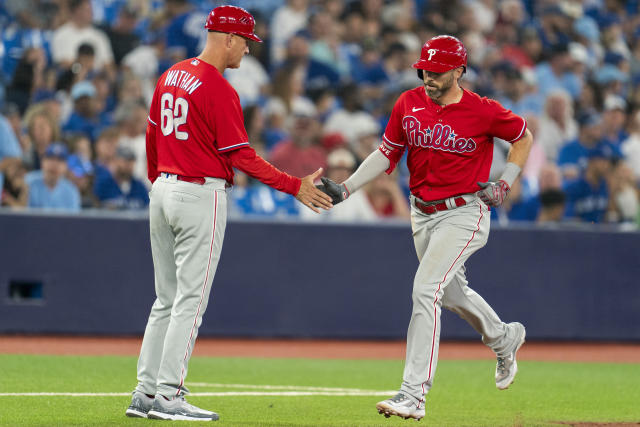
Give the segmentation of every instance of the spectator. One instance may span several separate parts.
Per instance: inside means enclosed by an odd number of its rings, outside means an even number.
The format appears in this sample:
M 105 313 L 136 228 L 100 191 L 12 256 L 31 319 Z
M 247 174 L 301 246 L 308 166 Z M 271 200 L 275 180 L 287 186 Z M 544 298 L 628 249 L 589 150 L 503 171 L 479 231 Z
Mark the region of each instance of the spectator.
M 536 221 L 539 224 L 543 224 L 545 225 L 558 223 L 562 221 L 565 212 L 566 206 L 565 202 L 566 198 L 565 193 L 559 189 L 550 189 L 540 193 L 540 209 Z
M 4 115 L 0 115 L 0 167 L 3 163 L 4 159 L 9 158 L 22 158 L 22 151 L 19 142 L 9 121 Z
M 61 143 L 53 143 L 46 148 L 42 161 L 42 170 L 30 172 L 26 176 L 26 181 L 29 188 L 28 207 L 35 208 L 74 211 L 79 211 L 81 206 L 79 193 L 76 187 L 64 177 L 67 169 L 66 163 L 68 152 L 67 148 Z
M 577 135 L 577 126 L 573 116 L 571 101 L 567 93 L 563 91 L 556 91 L 548 95 L 545 104 L 545 110 L 540 120 L 538 140 L 541 144 L 549 161 L 555 162 L 560 148 L 569 141 L 575 139 Z
M 28 106 L 30 100 L 33 93 L 44 85 L 44 70 L 47 64 L 46 54 L 43 49 L 34 47 L 25 50 L 23 56 L 17 66 L 11 83 L 7 89 L 7 101 L 15 103 L 18 107 L 21 114 L 24 114 Z
M 173 63 L 178 62 L 184 59 L 197 56 L 202 50 L 205 44 L 207 31 L 201 31 L 207 19 L 207 15 L 195 9 L 188 0 L 166 0 L 166 13 L 169 18 L 169 23 L 165 30 L 166 38 L 166 60 Z
M 309 56 L 309 41 L 303 34 L 296 34 L 289 39 L 287 46 L 287 51 L 285 64 L 291 64 L 296 67 L 299 67 L 303 76 L 303 88 L 307 90 L 315 90 L 330 87 L 340 81 L 340 75 L 332 68 L 319 61 L 314 59 Z
M 110 169 L 112 168 L 120 136 L 119 129 L 111 127 L 106 129 L 101 132 L 94 146 L 95 155 L 94 164 L 96 176 L 103 174 L 111 174 Z
M 544 99 L 536 92 L 530 93 L 528 89 L 528 85 L 519 69 L 512 68 L 507 70 L 505 75 L 506 79 L 504 95 L 496 98 L 503 106 L 518 115 L 524 116 L 532 113 L 537 115 L 543 112 Z
M 279 142 L 274 148 L 270 156 L 270 161 L 274 166 L 283 171 L 295 176 L 305 176 L 315 171 L 319 167 L 326 167 L 326 154 L 323 149 L 319 146 L 320 130 L 320 125 L 315 117 L 316 112 L 314 107 L 312 106 L 304 106 L 294 107 L 289 140 Z
M 286 4 L 276 10 L 272 18 L 270 27 L 271 43 L 271 59 L 273 63 L 278 64 L 284 60 L 286 56 L 286 48 L 287 42 L 295 33 L 304 28 L 307 22 L 308 12 L 308 0 L 286 0 Z
M 81 199 L 81 208 L 96 208 L 99 204 L 93 192 L 94 173 L 94 169 L 92 161 L 92 152 L 90 140 L 85 136 L 81 135 L 75 135 L 70 138 L 70 143 L 73 153 L 68 157 L 67 162 L 68 169 L 67 178 L 78 188 Z
M 71 91 L 71 95 L 74 105 L 73 111 L 67 122 L 62 129 L 66 132 L 81 133 L 87 136 L 93 141 L 95 141 L 100 132 L 107 124 L 101 121 L 99 107 L 96 97 L 96 89 L 94 85 L 87 81 L 82 81 L 74 85 Z
M 492 220 L 497 220 L 498 224 L 504 226 L 513 221 L 519 222 L 528 221 L 534 221 L 538 214 L 539 206 L 539 201 L 537 197 L 524 197 L 522 189 L 523 186 L 520 180 L 514 182 L 508 197 L 504 200 L 503 204 L 498 207 L 491 207 L 491 214 Z
M 310 221 L 325 220 L 341 222 L 343 221 L 352 222 L 369 222 L 377 220 L 378 216 L 371 205 L 367 197 L 365 192 L 361 191 L 352 194 L 347 200 L 328 211 L 323 212 L 319 215 L 306 213 L 307 210 L 301 210 L 300 213 L 302 219 Z M 327 160 L 327 165 L 326 176 L 335 182 L 343 182 L 356 170 L 356 163 L 355 156 L 348 150 L 344 148 L 339 148 L 329 153 Z
M 581 176 L 576 180 L 568 183 L 565 187 L 565 191 L 568 203 L 566 215 L 569 218 L 574 218 L 585 222 L 594 223 L 602 223 L 605 219 L 605 215 L 609 206 L 609 201 L 610 193 L 607 184 L 607 177 L 611 168 L 611 158 L 613 154 L 610 146 L 600 145 L 589 152 L 587 166 Z
M 133 173 L 135 165 L 135 154 L 129 147 L 118 147 L 115 156 L 113 160 L 112 173 L 97 175 L 95 181 L 94 192 L 103 207 L 110 209 L 141 209 L 146 207 L 149 203 L 148 191 L 142 182 L 134 177 Z
M 92 26 L 92 8 L 90 0 L 69 0 L 70 20 L 54 31 L 52 41 L 52 51 L 53 61 L 64 68 L 69 68 L 72 64 L 80 45 L 84 43 L 92 45 L 95 50 L 95 66 L 97 70 L 105 69 L 108 71 L 112 69 L 114 60 L 112 49 L 108 38 L 102 31 Z
M 30 107 L 25 114 L 24 120 L 26 125 L 28 138 L 25 139 L 25 146 L 22 147 L 24 159 L 29 169 L 40 169 L 41 165 L 41 160 L 48 146 L 54 142 L 60 140 L 60 130 L 58 125 L 49 113 L 44 105 L 37 104 Z
M 606 141 L 617 148 L 628 136 L 625 130 L 626 114 L 626 109 L 627 105 L 625 100 L 619 96 L 609 94 L 604 101 L 603 124 L 603 136 Z
M 113 26 L 105 25 L 102 29 L 109 39 L 113 52 L 116 65 L 120 65 L 124 56 L 138 46 L 141 42 L 140 38 L 136 33 L 136 27 L 138 27 L 141 9 L 132 3 L 126 3 L 120 10 L 116 21 Z
M 394 175 L 380 174 L 369 183 L 365 188 L 366 194 L 373 209 L 379 218 L 410 220 L 410 213 L 408 199 L 402 192 Z
M 90 44 L 86 43 L 82 43 L 78 48 L 74 61 L 69 68 L 60 75 L 57 82 L 57 88 L 66 92 L 70 92 L 73 86 L 78 83 L 92 78 L 95 73 L 95 48 Z
M 623 161 L 619 161 L 614 164 L 612 173 L 608 176 L 608 182 L 610 194 L 610 202 L 606 218 L 608 222 L 634 223 L 640 211 L 639 204 L 639 198 L 632 170 Z
M 28 187 L 25 180 L 26 168 L 21 159 L 13 157 L 14 158 L 6 158 L 0 165 L 0 174 L 3 178 L 3 182 L 0 188 L 0 205 L 5 207 L 18 208 L 22 208 L 27 206 L 29 194 Z
M 586 114 L 579 119 L 580 131 L 579 138 L 563 146 L 559 153 L 558 164 L 561 167 L 564 178 L 568 180 L 573 180 L 578 178 L 581 173 L 586 167 L 588 160 L 589 152 L 599 144 L 603 144 L 602 136 L 603 132 L 602 125 L 602 117 L 596 114 Z
M 120 136 L 118 146 L 129 148 L 135 155 L 134 177 L 143 182 L 149 190 L 152 185 L 148 178 L 147 171 L 146 144 L 145 132 L 146 133 L 148 111 L 145 105 L 134 101 L 130 101 L 119 105 L 114 117 L 119 128 Z
M 539 89 L 541 95 L 546 96 L 558 90 L 562 90 L 567 91 L 571 98 L 576 99 L 580 94 L 582 87 L 582 80 L 572 70 L 572 60 L 569 54 L 568 46 L 564 44 L 556 44 L 551 49 L 550 56 L 548 62 L 544 62 L 536 66 L 536 72 Z

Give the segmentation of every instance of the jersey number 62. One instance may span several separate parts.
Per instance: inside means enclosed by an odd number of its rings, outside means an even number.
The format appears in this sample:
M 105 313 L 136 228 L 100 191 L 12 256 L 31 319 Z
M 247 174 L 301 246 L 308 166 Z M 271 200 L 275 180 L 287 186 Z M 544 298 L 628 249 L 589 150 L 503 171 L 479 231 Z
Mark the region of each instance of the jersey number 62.
M 170 93 L 164 93 L 161 98 L 160 106 L 161 108 L 161 130 L 164 136 L 168 136 L 175 131 L 175 138 L 179 140 L 188 140 L 188 133 L 184 131 L 179 130 L 180 126 L 186 123 L 189 106 L 187 100 L 181 97 L 177 98 L 174 104 L 174 96 Z

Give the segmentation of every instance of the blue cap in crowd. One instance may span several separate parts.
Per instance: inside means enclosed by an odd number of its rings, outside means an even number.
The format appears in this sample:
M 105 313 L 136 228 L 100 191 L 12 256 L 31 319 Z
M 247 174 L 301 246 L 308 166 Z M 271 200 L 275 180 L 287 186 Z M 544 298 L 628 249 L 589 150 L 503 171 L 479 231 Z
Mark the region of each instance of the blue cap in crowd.
M 96 88 L 91 82 L 87 81 L 82 81 L 77 83 L 72 87 L 71 92 L 71 99 L 76 100 L 84 96 L 92 97 L 96 95 Z
M 583 16 L 575 21 L 573 25 L 573 30 L 579 35 L 587 39 L 592 42 L 597 42 L 600 38 L 600 31 L 596 22 L 593 18 L 587 16 Z
M 44 155 L 45 158 L 57 158 L 62 160 L 66 160 L 68 155 L 68 151 L 65 145 L 58 142 L 56 142 L 49 145 L 46 149 Z

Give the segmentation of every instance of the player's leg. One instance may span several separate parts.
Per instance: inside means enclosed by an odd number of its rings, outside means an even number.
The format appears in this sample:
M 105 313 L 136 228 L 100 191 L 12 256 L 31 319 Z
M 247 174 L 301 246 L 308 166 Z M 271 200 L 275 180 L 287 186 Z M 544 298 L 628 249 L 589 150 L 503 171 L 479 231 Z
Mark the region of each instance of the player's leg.
M 126 411 L 126 415 L 132 417 L 146 417 L 153 403 L 153 397 L 156 393 L 158 371 L 161 362 L 166 333 L 169 322 L 177 285 L 176 276 L 176 269 L 173 251 L 173 233 L 165 218 L 162 205 L 163 195 L 170 185 L 162 178 L 158 178 L 154 184 L 151 191 L 149 212 L 150 218 L 150 234 L 155 283 L 156 299 L 153 304 L 146 327 L 137 366 L 137 375 L 138 383 L 133 395 L 131 404 Z
M 413 310 L 407 336 L 407 347 L 406 362 L 401 390 L 421 400 L 431 387 L 437 364 L 440 330 L 440 317 L 443 293 L 447 285 L 455 276 L 457 271 L 474 252 L 486 244 L 488 236 L 489 212 L 485 205 L 478 203 L 472 203 L 454 210 L 435 214 L 440 216 L 426 219 L 427 224 L 420 227 L 420 223 L 415 221 L 414 236 L 417 248 L 423 245 L 420 241 L 426 239 L 425 234 L 429 234 L 427 246 L 414 279 L 413 298 Z
M 167 328 L 169 324 L 172 308 L 177 286 L 176 271 L 173 248 L 174 235 L 165 217 L 163 206 L 163 199 L 167 190 L 172 185 L 159 178 L 152 187 L 149 210 L 150 220 L 150 235 L 154 272 L 156 299 L 153 304 L 146 327 L 138 363 L 138 385 L 136 390 L 146 394 L 155 395 L 156 391 L 157 377 L 163 350 Z
M 466 278 L 464 265 L 458 271 L 453 279 L 445 289 L 442 303 L 445 308 L 454 312 L 469 323 L 482 337 L 482 341 L 497 354 L 503 354 L 512 348 L 514 343 L 518 337 L 516 336 L 519 331 L 515 330 L 514 327 L 501 321 L 499 317 L 492 308 L 481 296 L 468 286 L 468 282 Z
M 227 197 L 223 180 L 215 180 L 202 186 L 178 181 L 169 196 L 171 207 L 167 209 L 167 216 L 176 234 L 175 245 L 176 273 L 178 285 L 170 321 L 167 332 L 158 378 L 157 393 L 169 397 L 189 393 L 184 384 L 188 369 L 188 365 L 203 315 L 207 307 L 211 287 L 221 252 L 227 216 Z

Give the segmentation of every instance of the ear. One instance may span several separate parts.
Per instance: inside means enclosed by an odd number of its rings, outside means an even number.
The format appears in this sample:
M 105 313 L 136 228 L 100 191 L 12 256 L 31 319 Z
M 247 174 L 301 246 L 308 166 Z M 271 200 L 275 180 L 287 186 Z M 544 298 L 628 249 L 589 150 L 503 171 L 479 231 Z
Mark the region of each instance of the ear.
M 227 33 L 226 44 L 227 48 L 230 48 L 232 45 L 233 34 L 229 33 Z

